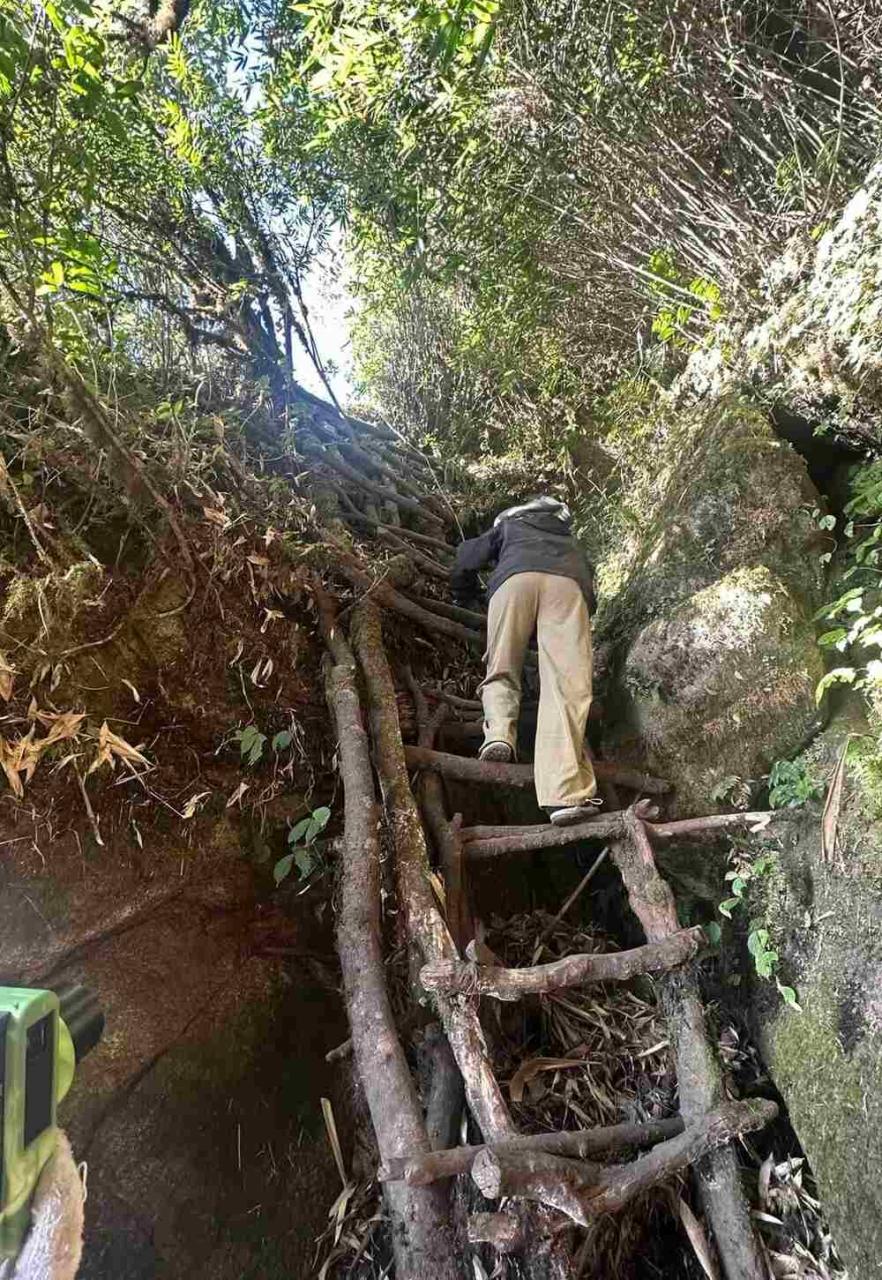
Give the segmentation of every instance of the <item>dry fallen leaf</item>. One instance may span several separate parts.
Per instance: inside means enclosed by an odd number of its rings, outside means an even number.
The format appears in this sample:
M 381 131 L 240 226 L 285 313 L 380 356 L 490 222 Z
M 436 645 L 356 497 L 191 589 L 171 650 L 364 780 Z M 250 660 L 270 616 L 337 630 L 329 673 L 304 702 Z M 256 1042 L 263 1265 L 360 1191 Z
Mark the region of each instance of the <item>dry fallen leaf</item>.
M 115 768 L 116 757 L 134 764 L 140 764 L 149 768 L 149 762 L 139 750 L 111 731 L 105 720 L 99 730 L 98 745 L 98 752 L 87 772 L 87 776 L 106 763 L 110 765 L 111 769 Z
M 24 783 L 30 781 L 45 750 L 61 741 L 77 737 L 85 714 L 72 712 L 50 713 L 40 711 L 33 700 L 28 714 L 33 721 L 38 721 L 50 730 L 43 738 L 35 738 L 37 723 L 33 724 L 27 735 L 18 738 L 12 743 L 0 737 L 0 762 L 14 794 L 20 798 L 23 794 Z
M 821 857 L 824 862 L 830 862 L 835 856 L 839 817 L 845 774 L 846 758 L 851 736 L 848 734 L 842 746 L 826 797 L 822 815 L 821 828 Z
M 681 1222 L 691 1244 L 697 1259 L 706 1277 L 710 1280 L 720 1280 L 720 1274 L 714 1257 L 711 1251 L 704 1229 L 689 1205 L 683 1198 L 679 1197 L 677 1206 Z
M 3 769 L 13 793 L 19 798 L 23 796 L 23 786 L 19 771 L 19 757 L 16 749 L 17 745 L 8 743 L 4 738 L 0 737 L 0 765 Z
M 242 781 L 228 799 L 225 807 L 229 808 L 241 801 L 241 799 L 249 788 L 249 783 Z
M 278 610 L 265 608 L 264 613 L 265 617 L 260 629 L 262 635 L 265 633 L 270 622 L 278 620 L 284 620 L 285 614 Z
M 136 703 L 141 703 L 140 695 L 137 689 L 132 682 L 122 676 L 122 683 L 126 685 L 130 690 Z
M 15 667 L 8 664 L 4 655 L 0 653 L 0 696 L 6 701 L 10 700 L 13 692 L 14 678 L 16 671 Z
M 32 717 L 50 730 L 47 736 L 39 741 L 41 749 L 61 740 L 77 737 L 81 725 L 85 717 L 85 713 L 64 712 L 60 713 L 50 713 L 37 710 Z
M 206 519 L 212 523 L 222 528 L 228 524 L 227 517 L 224 512 L 215 508 L 207 507 L 203 507 L 203 513 Z
M 584 1062 L 580 1059 L 548 1058 L 538 1057 L 526 1061 L 520 1066 L 509 1082 L 509 1090 L 511 1099 L 514 1103 L 523 1101 L 524 1088 L 530 1081 L 542 1072 L 578 1067 L 584 1068 Z
M 185 806 L 182 812 L 185 819 L 189 819 L 193 817 L 204 800 L 211 795 L 211 791 L 203 791 L 192 796 Z

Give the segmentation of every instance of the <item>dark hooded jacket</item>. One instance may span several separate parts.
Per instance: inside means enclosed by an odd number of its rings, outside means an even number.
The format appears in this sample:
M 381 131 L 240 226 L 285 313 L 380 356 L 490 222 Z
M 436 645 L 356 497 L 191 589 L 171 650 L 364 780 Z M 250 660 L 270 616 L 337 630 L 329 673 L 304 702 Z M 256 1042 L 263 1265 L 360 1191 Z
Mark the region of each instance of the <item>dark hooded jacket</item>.
M 480 536 L 459 544 L 451 577 L 451 590 L 454 598 L 462 601 L 474 599 L 479 593 L 478 570 L 495 563 L 488 584 L 488 598 L 510 577 L 518 573 L 539 572 L 571 578 L 580 584 L 590 611 L 595 609 L 594 577 L 591 565 L 571 534 L 571 519 L 564 505 L 547 501 L 545 509 L 513 508 L 511 515 L 504 514 L 491 529 Z

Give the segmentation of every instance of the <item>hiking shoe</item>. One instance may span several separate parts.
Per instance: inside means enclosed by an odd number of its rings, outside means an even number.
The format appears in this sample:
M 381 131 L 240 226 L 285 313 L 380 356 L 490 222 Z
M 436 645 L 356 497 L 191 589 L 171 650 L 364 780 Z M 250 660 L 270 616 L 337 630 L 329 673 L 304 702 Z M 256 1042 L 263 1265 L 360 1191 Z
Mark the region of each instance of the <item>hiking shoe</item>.
M 500 741 L 490 741 L 481 747 L 478 757 L 480 761 L 499 763 L 513 763 L 514 753 L 512 748 L 508 743 Z
M 581 802 L 577 805 L 549 809 L 550 822 L 557 826 L 565 826 L 572 825 L 587 821 L 596 816 L 603 802 L 599 797 Z

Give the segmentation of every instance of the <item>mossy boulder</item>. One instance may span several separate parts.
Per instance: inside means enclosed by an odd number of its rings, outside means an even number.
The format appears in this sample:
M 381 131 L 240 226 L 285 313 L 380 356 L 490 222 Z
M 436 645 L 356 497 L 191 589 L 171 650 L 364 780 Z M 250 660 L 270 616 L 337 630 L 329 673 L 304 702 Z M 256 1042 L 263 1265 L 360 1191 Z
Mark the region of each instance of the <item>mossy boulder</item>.
M 765 566 L 737 569 L 640 631 L 628 652 L 620 680 L 625 696 L 617 733 L 620 746 L 645 757 L 652 771 L 675 782 L 678 810 L 693 814 L 712 811 L 735 789 L 761 777 L 775 758 L 794 753 L 816 721 L 814 691 L 823 669 L 810 616 L 791 588 Z
M 801 457 L 776 435 L 766 413 L 731 396 L 710 407 L 673 417 L 655 444 L 651 464 L 652 478 L 644 490 L 631 535 L 601 568 L 600 579 L 605 597 L 599 620 L 599 634 L 621 650 L 646 621 L 661 616 L 732 571 L 741 567 L 767 566 L 808 609 L 817 607 L 824 578 L 819 557 L 826 547 L 810 512 L 822 504 Z
M 775 872 L 764 885 L 759 910 L 781 957 L 782 978 L 797 989 L 802 1014 L 783 1008 L 770 984 L 755 983 L 752 1000 L 756 1038 L 813 1169 L 836 1242 L 854 1280 L 882 1277 L 882 764 L 878 736 L 855 708 L 838 717 L 801 758 L 819 782 L 828 780 L 847 741 L 845 777 L 835 853 L 825 858 L 821 854 L 819 805 L 806 813 L 782 841 Z

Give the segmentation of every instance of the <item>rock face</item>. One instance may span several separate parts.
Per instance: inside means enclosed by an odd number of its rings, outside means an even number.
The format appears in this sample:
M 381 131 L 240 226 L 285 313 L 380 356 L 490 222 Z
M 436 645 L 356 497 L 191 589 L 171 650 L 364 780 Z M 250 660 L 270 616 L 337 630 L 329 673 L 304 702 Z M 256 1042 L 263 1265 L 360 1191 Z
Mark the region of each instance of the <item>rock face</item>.
M 626 657 L 623 680 L 630 697 L 633 722 L 654 773 L 676 780 L 678 808 L 692 814 L 710 810 L 737 785 L 762 776 L 773 758 L 797 750 L 815 718 L 814 688 L 824 671 L 809 614 L 791 590 L 765 566 L 735 570 L 639 632 Z
M 844 400 L 847 410 L 854 412 L 856 399 L 871 400 L 882 388 L 882 164 L 875 166 L 841 214 L 824 232 L 817 243 L 794 243 L 767 274 L 763 283 L 766 296 L 765 319 L 746 331 L 733 321 L 723 327 L 715 344 L 695 353 L 677 384 L 677 394 L 687 401 L 699 396 L 717 398 L 746 381 L 778 390 L 785 397 L 817 402 L 827 396 Z M 871 438 L 879 439 L 878 419 L 867 422 Z
M 623 556 L 620 572 L 627 586 L 606 605 L 599 628 L 613 651 L 607 743 L 618 754 L 645 761 L 655 771 L 676 781 L 678 812 L 701 813 L 719 807 L 722 783 L 742 788 L 765 773 L 774 759 L 796 751 L 815 720 L 814 688 L 823 671 L 810 619 L 820 599 L 822 541 L 810 512 L 822 502 L 810 481 L 802 458 L 776 437 L 765 414 L 733 398 L 686 418 L 671 429 L 661 447 L 644 528 Z
M 875 731 L 856 713 L 838 717 L 802 758 L 808 771 L 820 781 L 829 777 L 850 734 L 870 735 L 850 738 L 836 851 L 827 861 L 820 857 L 819 812 L 805 813 L 791 837 L 783 839 L 776 867 L 763 889 L 758 907 L 781 956 L 784 978 L 798 989 L 802 1015 L 783 1008 L 767 984 L 755 983 L 752 1002 L 756 1037 L 814 1171 L 839 1250 L 855 1280 L 882 1276 L 882 766 L 877 753 L 878 725 Z
M 679 813 L 709 812 L 731 797 L 740 801 L 776 758 L 792 758 L 814 729 L 813 689 L 822 667 L 811 619 L 823 597 L 822 546 L 810 512 L 822 504 L 801 457 L 777 437 L 766 412 L 736 398 L 745 386 L 760 390 L 781 428 L 790 414 L 807 435 L 820 423 L 855 447 L 878 442 L 882 363 L 882 166 L 876 167 L 845 210 L 816 243 L 795 248 L 766 281 L 769 306 L 760 325 L 723 325 L 715 343 L 695 354 L 667 402 L 668 429 L 656 431 L 644 506 L 605 580 L 614 587 L 599 621 L 611 653 L 605 744 L 612 753 L 637 759 L 675 782 Z M 727 951 L 750 969 L 747 997 L 757 1043 L 810 1161 L 838 1248 L 854 1280 L 882 1276 L 882 720 L 856 701 L 803 751 L 804 769 L 824 793 L 849 735 L 836 853 L 821 855 L 819 804 L 804 812 L 781 839 L 771 874 L 752 886 L 749 916 L 766 927 L 780 959 L 780 979 L 797 990 L 802 1014 L 785 1007 L 773 984 L 757 978 L 742 939 Z M 713 853 L 666 849 L 663 865 L 712 914 L 723 895 L 726 844 Z

